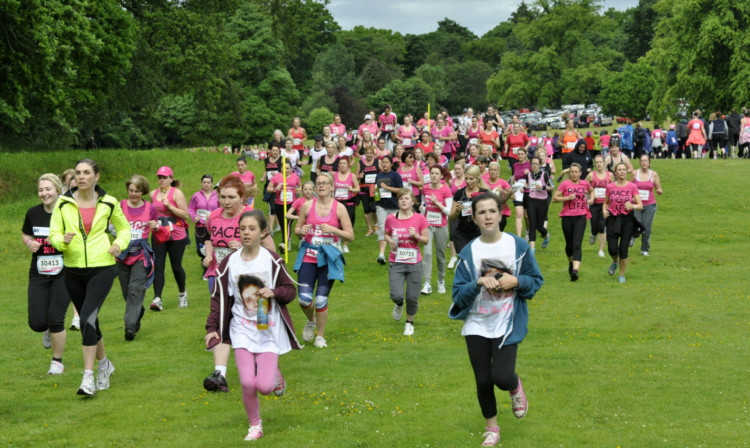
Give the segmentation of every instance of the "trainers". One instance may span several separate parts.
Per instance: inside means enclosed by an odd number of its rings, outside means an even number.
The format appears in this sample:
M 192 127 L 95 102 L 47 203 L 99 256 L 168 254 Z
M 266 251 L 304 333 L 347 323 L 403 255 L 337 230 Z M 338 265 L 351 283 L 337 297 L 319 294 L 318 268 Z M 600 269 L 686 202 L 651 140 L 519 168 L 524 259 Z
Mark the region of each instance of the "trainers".
M 178 303 L 178 308 L 187 308 L 188 306 L 187 296 L 187 292 L 185 292 L 179 294 Z
M 430 284 L 426 282 L 425 282 L 421 291 L 421 294 L 426 295 L 430 294 L 432 293 L 432 289 Z
M 343 253 L 350 253 L 350 252 L 349 248 L 347 244 L 346 244 L 344 245 L 343 246 Z
M 110 387 L 110 383 L 109 379 L 111 375 L 116 369 L 111 361 L 107 360 L 104 366 L 101 365 L 101 361 L 98 369 L 96 381 L 96 390 L 105 390 Z
M 49 371 L 47 373 L 50 375 L 56 375 L 63 374 L 64 372 L 64 365 L 60 362 L 53 360 L 50 365 Z
M 368 230 L 365 234 L 365 237 L 369 237 L 370 236 L 374 233 L 372 229 Z
M 74 316 L 73 318 L 70 326 L 69 329 L 75 331 L 80 331 L 80 317 L 78 316 Z
M 618 263 L 614 262 L 612 262 L 608 270 L 608 274 L 612 277 L 615 273 L 617 269 L 618 265 Z
M 527 243 L 529 240 L 529 232 L 530 231 L 526 230 L 524 239 Z
M 589 239 L 589 243 L 590 245 L 594 245 L 596 241 L 596 235 L 594 235 L 592 234 Z
M 153 311 L 163 311 L 162 301 L 161 301 L 160 297 L 155 297 L 152 302 L 149 308 Z
M 625 283 L 626 281 L 625 276 L 621 276 L 623 275 L 619 276 L 618 282 L 621 283 Z
M 136 332 L 134 330 L 130 329 L 126 329 L 125 332 L 124 337 L 126 341 L 132 341 L 135 337 Z
M 403 335 L 406 336 L 412 336 L 414 333 L 414 327 L 412 323 L 408 322 L 405 325 Z
M 598 256 L 601 258 L 605 258 L 605 254 L 603 250 L 599 250 L 598 252 Z
M 385 265 L 386 263 L 386 261 L 383 255 L 379 255 L 377 258 L 377 263 L 382 264 L 380 265 Z
M 522 418 L 525 416 L 528 409 L 528 403 L 522 384 L 520 377 L 519 377 L 517 390 L 510 392 L 510 395 L 512 403 L 512 407 L 514 415 L 518 418 Z
M 571 272 L 570 277 L 571 282 L 574 282 L 578 280 L 579 279 L 578 270 L 575 270 L 575 269 Z
M 250 426 L 249 429 L 248 433 L 243 440 L 248 441 L 257 440 L 261 438 L 263 434 L 262 424 L 258 424 L 260 425 Z
M 483 447 L 490 447 L 494 446 L 498 444 L 500 440 L 500 427 L 492 428 L 486 427 L 483 435 L 484 441 L 482 444 Z
M 445 294 L 446 292 L 445 282 L 443 281 L 439 281 L 438 284 L 437 288 L 437 292 L 440 294 Z
M 631 237 L 629 243 L 629 247 L 633 247 L 634 245 L 634 237 Z
M 93 371 L 87 371 L 89 372 L 84 371 L 83 378 L 82 382 L 77 392 L 78 395 L 82 395 L 93 396 L 96 392 L 96 390 L 94 378 Z
M 325 338 L 322 336 L 316 336 L 314 343 L 314 346 L 319 348 L 323 348 L 327 347 L 327 344 Z
M 542 248 L 545 249 L 548 247 L 550 240 L 550 235 L 548 234 L 546 238 L 543 240 L 542 244 Z
M 644 256 L 648 257 L 649 256 L 649 252 L 647 251 L 641 251 L 641 255 Z
M 228 392 L 228 385 L 226 379 L 219 370 L 215 370 L 208 376 L 204 379 L 203 386 L 205 390 L 213 392 L 221 391 L 222 392 Z
M 49 350 L 52 346 L 51 336 L 49 330 L 45 330 L 43 334 L 43 347 Z
M 449 261 L 448 265 L 447 266 L 448 269 L 454 269 L 457 263 L 457 258 L 456 256 L 452 256 Z
M 284 243 L 282 242 L 283 243 L 279 243 L 278 247 L 279 253 L 280 255 L 284 255 L 286 251 L 286 247 Z
M 403 303 L 402 305 L 394 304 L 394 307 L 392 315 L 394 320 L 398 321 L 402 318 L 403 308 Z
M 316 321 L 307 321 L 305 326 L 303 330 L 303 340 L 306 342 L 311 342 L 313 339 L 315 335 L 316 325 Z
M 276 396 L 281 397 L 285 392 L 286 387 L 286 383 L 284 378 L 280 371 L 280 370 L 277 369 L 276 376 L 276 384 L 274 390 L 273 388 L 273 392 Z

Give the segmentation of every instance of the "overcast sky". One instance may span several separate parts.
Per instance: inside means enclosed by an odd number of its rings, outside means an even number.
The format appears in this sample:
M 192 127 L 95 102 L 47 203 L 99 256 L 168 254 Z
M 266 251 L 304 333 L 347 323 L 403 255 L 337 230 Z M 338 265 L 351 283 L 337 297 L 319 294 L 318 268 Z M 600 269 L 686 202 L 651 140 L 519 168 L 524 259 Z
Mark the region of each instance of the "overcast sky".
M 476 0 L 433 0 L 425 1 L 403 0 L 398 1 L 384 0 L 377 2 L 358 0 L 331 0 L 328 9 L 342 29 L 349 30 L 358 25 L 392 30 L 405 34 L 422 34 L 436 30 L 437 22 L 447 17 L 468 28 L 479 37 L 503 21 L 507 20 L 521 0 L 480 1 Z M 624 10 L 637 5 L 639 0 L 603 0 L 602 11 L 612 7 L 619 10 Z

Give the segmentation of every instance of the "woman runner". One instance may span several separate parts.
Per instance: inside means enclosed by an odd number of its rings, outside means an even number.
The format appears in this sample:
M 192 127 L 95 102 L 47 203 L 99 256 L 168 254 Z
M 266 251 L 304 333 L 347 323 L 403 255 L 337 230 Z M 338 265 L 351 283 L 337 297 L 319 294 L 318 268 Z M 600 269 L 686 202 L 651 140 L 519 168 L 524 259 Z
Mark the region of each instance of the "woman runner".
M 635 172 L 632 180 L 638 190 L 643 206 L 642 210 L 636 210 L 634 217 L 640 224 L 642 228 L 642 238 L 640 252 L 642 256 L 649 256 L 650 246 L 650 239 L 653 221 L 657 207 L 654 193 L 659 195 L 663 194 L 659 176 L 650 166 L 650 159 L 646 153 L 640 157 L 640 169 Z
M 563 207 L 560 213 L 563 234 L 566 241 L 565 252 L 569 262 L 568 269 L 571 281 L 577 281 L 579 277 L 579 271 L 582 258 L 582 242 L 586 227 L 586 222 L 590 217 L 588 196 L 592 193 L 593 189 L 587 181 L 581 179 L 582 169 L 579 164 L 573 163 L 570 167 L 568 173 L 569 178 L 560 184 L 552 199 L 553 202 L 563 202 Z
M 422 271 L 424 279 L 424 284 L 421 291 L 422 295 L 432 293 L 431 281 L 433 252 L 437 253 L 437 265 L 438 277 L 437 290 L 438 294 L 446 294 L 445 277 L 446 264 L 445 253 L 446 245 L 449 239 L 449 231 L 447 223 L 447 217 L 451 212 L 453 196 L 449 187 L 443 181 L 445 175 L 450 179 L 450 174 L 445 168 L 435 165 L 430 168 L 429 176 L 430 182 L 424 186 L 423 193 L 426 221 L 428 225 L 428 239 L 425 246 L 422 264 Z
M 614 177 L 611 172 L 607 171 L 605 167 L 604 160 L 601 155 L 597 155 L 594 159 L 595 170 L 586 177 L 586 181 L 592 186 L 594 194 L 594 200 L 590 207 L 591 218 L 590 220 L 591 236 L 588 243 L 592 245 L 596 242 L 598 234 L 599 246 L 598 256 L 602 258 L 605 258 L 604 248 L 606 236 L 605 229 L 605 223 L 603 215 L 603 206 L 606 194 L 606 188 L 608 184 L 614 181 Z
M 608 270 L 610 276 L 614 275 L 619 265 L 619 283 L 625 283 L 625 277 L 628 261 L 629 242 L 633 234 L 635 225 L 633 210 L 642 210 L 643 206 L 637 187 L 627 180 L 627 166 L 623 163 L 619 163 L 615 168 L 616 180 L 607 186 L 603 214 L 606 221 L 606 231 L 608 246 L 608 251 L 613 261 Z

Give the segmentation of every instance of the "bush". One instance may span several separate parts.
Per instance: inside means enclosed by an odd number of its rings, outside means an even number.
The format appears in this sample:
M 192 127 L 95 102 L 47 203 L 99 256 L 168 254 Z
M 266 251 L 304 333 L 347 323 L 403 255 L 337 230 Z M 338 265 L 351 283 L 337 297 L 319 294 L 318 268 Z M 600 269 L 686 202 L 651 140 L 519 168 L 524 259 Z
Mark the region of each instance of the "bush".
M 305 121 L 305 127 L 307 131 L 308 137 L 313 137 L 318 134 L 322 134 L 323 127 L 333 122 L 334 114 L 326 107 L 319 107 L 311 111 Z

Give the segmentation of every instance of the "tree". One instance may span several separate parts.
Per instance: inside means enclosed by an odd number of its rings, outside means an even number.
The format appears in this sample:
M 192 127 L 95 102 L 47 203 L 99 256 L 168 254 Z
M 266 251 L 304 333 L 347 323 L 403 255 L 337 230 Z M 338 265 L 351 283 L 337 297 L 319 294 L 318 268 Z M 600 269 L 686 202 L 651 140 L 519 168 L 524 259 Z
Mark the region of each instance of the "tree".
M 351 52 L 343 45 L 337 42 L 329 47 L 316 58 L 312 73 L 312 89 L 315 91 L 327 92 L 335 86 L 342 83 L 351 86 L 355 84 L 356 79 L 354 58 Z
M 655 69 L 642 60 L 638 64 L 626 63 L 623 71 L 611 73 L 599 97 L 599 102 L 605 114 L 629 117 L 638 119 L 645 116 L 647 106 L 653 95 L 655 86 Z
M 342 123 L 346 124 L 348 128 L 357 127 L 362 120 L 366 111 L 366 107 L 363 100 L 355 96 L 351 91 L 347 85 L 340 84 L 329 91 L 330 96 L 333 98 L 337 106 L 334 110 L 337 110 L 342 119 Z
M 450 65 L 445 67 L 445 71 L 448 95 L 441 103 L 444 106 L 451 112 L 456 112 L 470 106 L 478 110 L 485 110 L 488 103 L 487 98 L 487 89 L 485 81 L 493 74 L 493 68 L 488 64 L 481 61 L 467 61 L 458 65 Z
M 322 132 L 322 128 L 333 122 L 334 115 L 327 107 L 319 107 L 311 111 L 305 121 L 305 126 L 308 131 L 310 136 L 313 136 Z
M 421 78 L 414 77 L 405 81 L 395 80 L 390 83 L 373 95 L 368 98 L 368 104 L 373 108 L 381 107 L 385 104 L 390 104 L 393 111 L 402 116 L 407 113 L 412 113 L 416 115 L 421 115 L 423 110 L 426 110 L 428 103 L 435 104 L 435 100 L 432 90 Z
M 361 77 L 362 88 L 365 95 L 375 93 L 394 79 L 401 79 L 403 75 L 399 67 L 394 67 L 385 65 L 378 58 L 372 58 L 365 67 L 362 72 Z
M 654 28 L 657 23 L 658 17 L 656 12 L 653 7 L 657 0 L 639 0 L 638 6 L 631 8 L 627 11 L 627 18 L 623 26 L 623 30 L 625 37 L 622 51 L 628 61 L 635 62 L 639 57 L 644 56 L 651 47 L 651 42 L 654 35 Z
M 421 79 L 425 84 L 429 86 L 432 92 L 432 97 L 439 102 L 447 98 L 449 93 L 446 78 L 446 73 L 442 66 L 424 64 L 415 71 L 415 77 Z
M 445 34 L 455 34 L 460 36 L 467 40 L 472 40 L 477 38 L 477 36 L 467 28 L 448 18 L 444 18 L 444 19 L 438 22 L 437 32 Z

